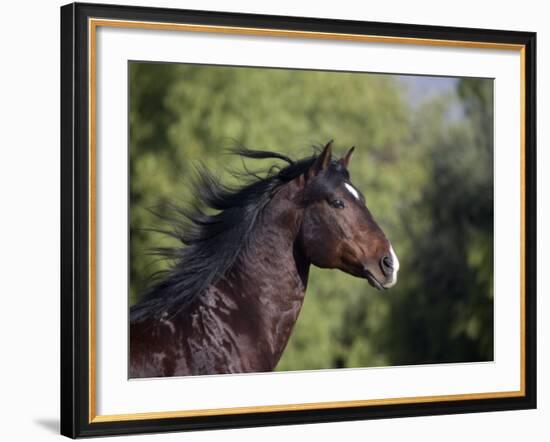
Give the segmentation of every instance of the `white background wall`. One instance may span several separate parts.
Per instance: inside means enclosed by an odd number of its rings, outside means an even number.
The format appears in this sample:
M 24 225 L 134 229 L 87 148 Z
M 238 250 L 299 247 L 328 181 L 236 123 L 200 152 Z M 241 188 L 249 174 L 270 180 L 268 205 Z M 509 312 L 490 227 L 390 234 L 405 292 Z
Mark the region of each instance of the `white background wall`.
M 40 441 L 58 438 L 59 380 L 59 67 L 59 7 L 63 2 L 56 0 L 31 1 L 3 2 L 0 34 L 0 337 L 0 439 L 9 441 L 18 440 Z M 364 2 L 341 0 L 326 3 L 284 0 L 265 2 L 247 0 L 123 1 L 127 4 L 349 19 L 534 31 L 538 32 L 538 75 L 539 265 L 538 337 L 539 365 L 539 406 L 537 410 L 326 424 L 235 430 L 129 437 L 124 440 L 178 440 L 197 441 L 308 440 L 396 440 L 400 439 L 429 441 L 500 440 L 520 440 L 541 441 L 550 439 L 550 390 L 547 376 L 550 352 L 548 342 L 549 322 L 543 318 L 550 308 L 545 294 L 548 283 L 543 276 L 550 246 L 544 226 L 550 219 L 550 205 L 544 199 L 545 190 L 550 184 L 549 174 L 543 174 L 550 153 L 543 148 L 550 141 L 543 124 L 548 118 L 550 64 L 548 57 L 550 46 L 550 16 L 543 1 L 504 2 L 463 0 L 459 2 L 388 0 L 380 2 Z

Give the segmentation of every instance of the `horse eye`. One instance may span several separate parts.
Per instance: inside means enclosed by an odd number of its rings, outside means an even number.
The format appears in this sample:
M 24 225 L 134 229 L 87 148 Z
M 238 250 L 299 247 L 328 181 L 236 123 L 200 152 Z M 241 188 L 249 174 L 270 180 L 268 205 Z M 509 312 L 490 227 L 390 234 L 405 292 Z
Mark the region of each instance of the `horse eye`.
M 338 209 L 342 209 L 345 208 L 345 205 L 343 201 L 338 199 L 334 199 L 336 200 L 331 200 L 330 203 L 331 206 Z

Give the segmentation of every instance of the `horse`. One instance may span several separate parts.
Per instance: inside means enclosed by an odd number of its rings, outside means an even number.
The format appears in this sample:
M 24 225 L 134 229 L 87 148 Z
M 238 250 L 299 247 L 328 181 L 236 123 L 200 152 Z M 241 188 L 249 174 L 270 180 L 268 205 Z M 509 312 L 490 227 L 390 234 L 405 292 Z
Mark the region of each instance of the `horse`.
M 266 176 L 247 170 L 248 181 L 239 188 L 225 186 L 205 168 L 200 168 L 194 189 L 197 202 L 193 207 L 178 207 L 171 220 L 176 224 L 170 233 L 182 242 L 182 246 L 160 251 L 172 259 L 173 265 L 130 310 L 129 378 L 262 372 L 274 371 L 290 337 L 303 303 L 311 265 L 339 270 L 363 279 L 376 289 L 385 290 L 396 284 L 399 262 L 391 244 L 365 204 L 365 197 L 351 182 L 348 167 L 354 147 L 338 160 L 332 160 L 332 140 L 320 152 L 296 161 L 280 153 L 241 148 L 235 152 L 243 158 L 283 160 L 285 167 L 272 167 Z

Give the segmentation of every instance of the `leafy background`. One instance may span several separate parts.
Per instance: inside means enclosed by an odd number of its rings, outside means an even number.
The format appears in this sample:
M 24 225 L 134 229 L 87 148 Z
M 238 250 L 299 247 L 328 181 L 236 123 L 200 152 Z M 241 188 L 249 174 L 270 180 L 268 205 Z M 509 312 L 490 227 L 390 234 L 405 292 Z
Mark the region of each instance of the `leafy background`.
M 223 150 L 240 144 L 250 148 L 276 150 L 298 158 L 312 153 L 311 146 L 335 139 L 336 153 L 355 144 L 356 150 L 350 169 L 353 183 L 365 193 L 368 206 L 394 246 L 402 264 L 397 285 L 389 291 L 379 293 L 364 281 L 335 270 L 312 269 L 306 299 L 292 336 L 277 369 L 289 370 L 493 360 L 493 82 L 489 79 L 429 77 L 133 62 L 130 67 L 130 303 L 134 304 L 145 289 L 149 276 L 169 264 L 148 253 L 151 248 L 172 244 L 172 238 L 146 230 L 160 223 L 149 209 L 162 212 L 164 204 L 191 200 L 187 185 L 192 174 L 193 163 L 200 160 L 230 183 L 233 179 L 226 169 L 241 169 L 241 159 L 223 155 Z

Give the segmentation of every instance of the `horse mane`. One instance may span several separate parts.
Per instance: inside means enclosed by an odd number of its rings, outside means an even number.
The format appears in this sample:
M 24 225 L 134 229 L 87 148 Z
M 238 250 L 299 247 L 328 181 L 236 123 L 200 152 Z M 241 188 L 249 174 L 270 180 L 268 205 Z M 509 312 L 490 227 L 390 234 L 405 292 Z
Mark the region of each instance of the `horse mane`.
M 276 152 L 240 148 L 230 151 L 242 158 L 257 159 L 275 159 L 284 161 L 287 166 L 281 167 L 273 165 L 263 173 L 249 170 L 243 163 L 244 171 L 232 174 L 245 183 L 239 187 L 231 187 L 224 184 L 204 166 L 197 167 L 197 177 L 191 182 L 196 201 L 186 206 L 170 206 L 170 215 L 158 215 L 171 226 L 170 230 L 156 230 L 174 237 L 182 244 L 178 247 L 154 249 L 154 253 L 170 260 L 173 264 L 170 268 L 155 275 L 154 282 L 138 303 L 130 308 L 130 322 L 137 322 L 153 317 L 177 313 L 199 296 L 211 285 L 216 283 L 231 267 L 249 243 L 258 216 L 279 187 L 303 174 L 311 167 L 318 155 L 318 148 L 312 156 L 295 161 L 284 155 Z M 210 215 L 205 211 L 216 212 Z

